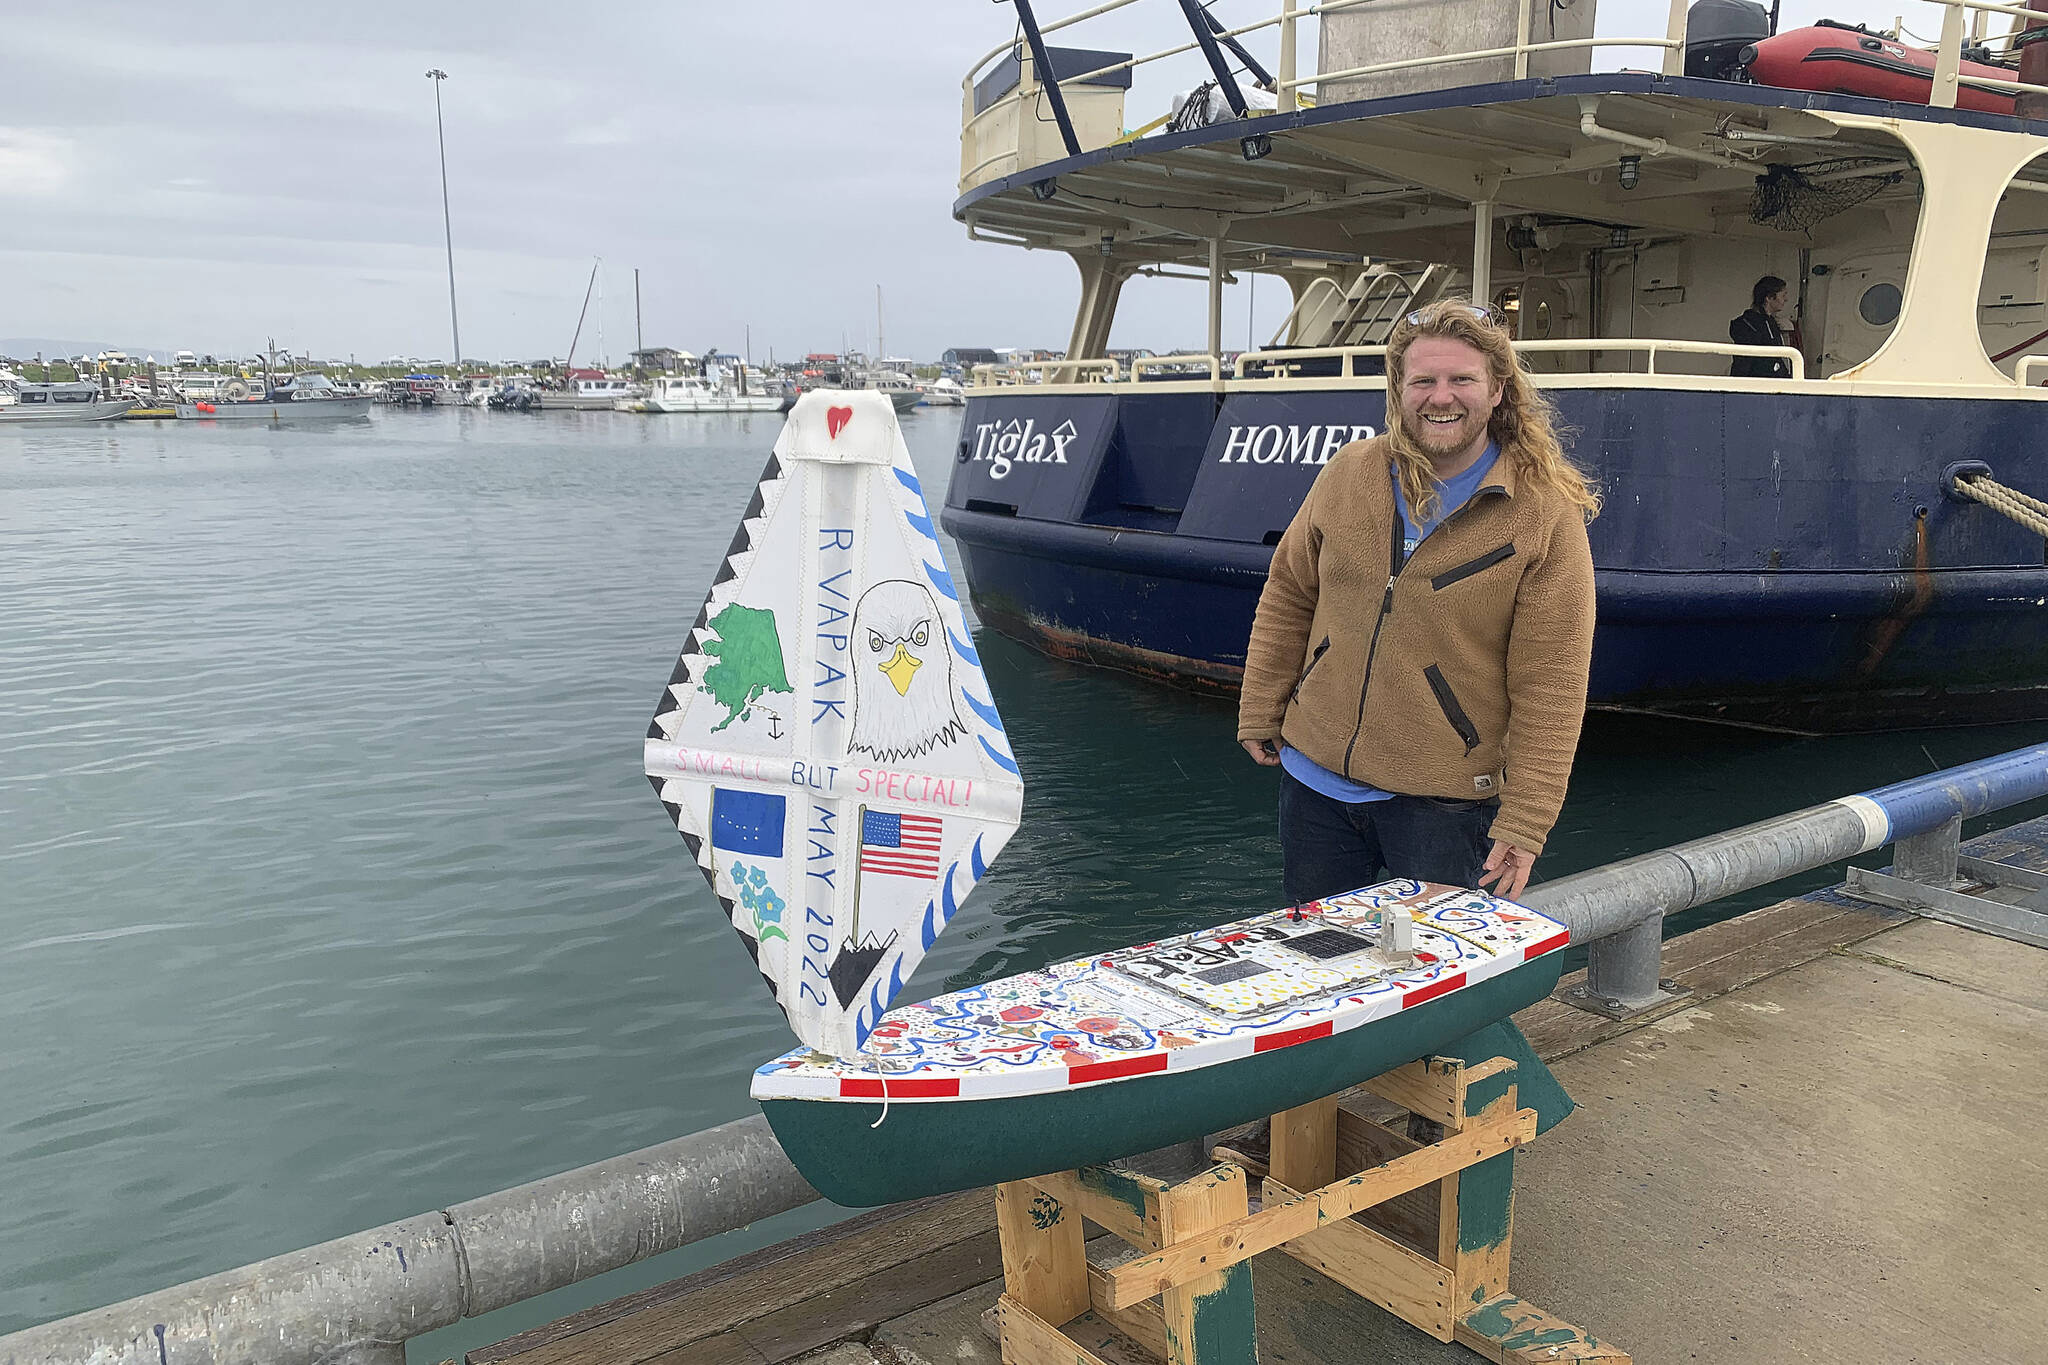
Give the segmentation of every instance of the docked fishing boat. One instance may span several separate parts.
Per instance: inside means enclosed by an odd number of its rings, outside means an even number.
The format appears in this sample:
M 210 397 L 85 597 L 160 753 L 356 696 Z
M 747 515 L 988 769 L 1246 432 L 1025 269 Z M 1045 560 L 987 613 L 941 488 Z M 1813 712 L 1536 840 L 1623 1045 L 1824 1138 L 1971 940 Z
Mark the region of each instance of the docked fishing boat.
M 181 402 L 176 405 L 176 416 L 182 420 L 231 421 L 261 421 L 290 424 L 367 418 L 374 399 L 371 395 L 344 393 L 321 372 L 309 371 L 269 383 L 262 394 L 244 397 L 230 396 L 241 381 L 231 383 L 222 397 Z
M 98 385 L 89 381 L 35 383 L 22 381 L 8 385 L 8 401 L 0 403 L 0 425 L 88 422 L 119 418 L 137 405 L 130 398 L 104 399 Z
M 646 389 L 625 378 L 608 374 L 601 370 L 571 369 L 566 371 L 562 387 L 538 390 L 540 405 L 545 410 L 612 410 L 621 402 L 645 397 Z
M 1064 361 L 976 369 L 944 514 L 981 620 L 1050 653 L 1198 687 L 1234 688 L 1272 549 L 1319 469 L 1340 446 L 1385 426 L 1385 344 L 1404 315 L 1435 298 L 1467 295 L 1497 308 L 1607 498 L 1591 530 L 1600 604 L 1591 682 L 1593 705 L 1817 731 L 2048 714 L 2046 521 L 2016 497 L 2048 495 L 2048 298 L 2039 245 L 2048 235 L 2048 127 L 1967 103 L 1961 92 L 2048 96 L 2001 61 L 1964 68 L 1964 40 L 2010 53 L 2029 44 L 1965 30 L 1971 0 L 1951 0 L 1928 104 L 1756 82 L 1785 79 L 1761 5 L 1753 32 L 1730 31 L 1727 0 L 1704 3 L 1657 35 L 1592 37 L 1592 4 L 1563 9 L 1515 0 L 1437 0 L 1426 24 L 1409 8 L 1348 7 L 1319 15 L 1316 70 L 1295 69 L 1297 10 L 1230 15 L 1228 44 L 1198 30 L 1192 40 L 1227 99 L 1243 65 L 1278 107 L 1128 138 L 1123 104 L 1133 65 L 1122 54 L 1047 47 L 1030 16 L 966 80 L 958 218 L 976 239 L 1069 253 L 1081 297 Z M 1120 292 L 1134 277 L 1192 275 L 1207 282 L 1208 344 L 1196 355 L 1122 361 L 1106 353 Z M 1251 272 L 1276 277 L 1291 305 L 1278 332 L 1234 356 L 1225 343 L 1223 287 Z M 1759 349 L 1726 339 L 1764 276 L 1787 282 L 1799 322 L 1785 346 Z M 1595 71 L 1588 53 L 1661 49 L 1663 71 Z M 1443 52 L 1439 33 L 1469 34 L 1470 52 Z M 1269 71 L 1252 49 L 1265 42 L 1282 55 Z
M 966 400 L 964 387 L 950 377 L 941 377 L 924 386 L 923 405 L 934 407 L 963 407 Z
M 923 401 L 924 393 L 904 371 L 884 367 L 865 371 L 861 377 L 864 388 L 882 394 L 888 398 L 898 413 L 906 412 Z
M 645 397 L 619 400 L 614 406 L 620 410 L 649 413 L 772 413 L 781 409 L 781 395 L 758 389 L 750 392 L 743 385 L 743 381 L 724 376 L 662 375 L 650 380 Z

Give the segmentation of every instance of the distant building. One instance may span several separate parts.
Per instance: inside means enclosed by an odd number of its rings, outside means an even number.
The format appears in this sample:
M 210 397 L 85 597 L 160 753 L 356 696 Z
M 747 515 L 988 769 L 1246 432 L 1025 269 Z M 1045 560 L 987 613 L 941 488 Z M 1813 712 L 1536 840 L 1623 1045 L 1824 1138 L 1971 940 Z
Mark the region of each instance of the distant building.
M 634 368 L 652 372 L 670 373 L 677 369 L 688 353 L 670 347 L 656 347 L 633 351 L 629 359 Z
M 943 364 L 959 366 L 970 366 L 978 364 L 995 364 L 998 359 L 996 351 L 990 348 L 980 347 L 967 347 L 965 348 L 950 348 L 943 352 L 941 359 Z

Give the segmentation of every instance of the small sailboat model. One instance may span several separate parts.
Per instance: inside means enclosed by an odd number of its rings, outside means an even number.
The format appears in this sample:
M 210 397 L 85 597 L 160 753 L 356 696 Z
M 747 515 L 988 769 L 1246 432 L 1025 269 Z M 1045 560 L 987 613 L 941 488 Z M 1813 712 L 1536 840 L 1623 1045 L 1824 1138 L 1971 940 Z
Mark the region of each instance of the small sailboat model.
M 905 981 L 1018 826 L 1023 785 L 888 398 L 873 392 L 819 391 L 798 399 L 659 705 L 645 745 L 645 770 L 803 1046 L 759 1068 L 751 1090 L 795 1166 L 830 1200 L 859 1207 L 1096 1163 L 1212 1132 L 1327 1095 L 1477 1033 L 1553 990 L 1568 932 L 1546 916 L 1474 891 L 1401 880 L 891 1008 Z

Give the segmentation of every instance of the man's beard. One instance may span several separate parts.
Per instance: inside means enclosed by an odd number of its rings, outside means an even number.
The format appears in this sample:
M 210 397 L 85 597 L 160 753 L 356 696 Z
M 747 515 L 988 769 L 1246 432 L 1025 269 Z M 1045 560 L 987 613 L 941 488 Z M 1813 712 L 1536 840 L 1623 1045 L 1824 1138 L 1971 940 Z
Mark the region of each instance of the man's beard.
M 1472 419 L 1474 415 L 1468 412 L 1456 426 L 1436 427 L 1420 414 L 1414 415 L 1409 421 L 1410 433 L 1415 442 L 1424 452 L 1433 456 L 1454 454 L 1463 449 L 1473 441 Z

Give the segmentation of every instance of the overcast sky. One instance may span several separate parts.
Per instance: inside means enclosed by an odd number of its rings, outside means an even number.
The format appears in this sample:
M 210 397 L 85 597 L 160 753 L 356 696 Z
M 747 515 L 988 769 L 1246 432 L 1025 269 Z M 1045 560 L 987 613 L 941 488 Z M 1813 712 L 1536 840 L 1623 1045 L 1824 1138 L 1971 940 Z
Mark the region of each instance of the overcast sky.
M 431 67 L 441 67 L 463 349 L 470 357 L 537 357 L 566 351 L 594 257 L 603 257 L 603 349 L 616 362 L 634 345 L 634 268 L 639 268 L 647 344 L 739 349 L 749 327 L 755 356 L 874 346 L 876 285 L 883 287 L 888 351 L 928 359 L 950 345 L 1065 345 L 1077 286 L 1066 256 L 970 243 L 950 214 L 959 167 L 960 78 L 1013 31 L 1014 10 L 987 0 L 805 0 L 671 4 L 431 6 L 10 5 L 0 46 L 0 335 L 246 353 L 274 335 L 280 345 L 325 356 L 446 356 L 450 349 Z M 1203 339 L 1201 285 L 1140 280 L 1127 293 L 1114 342 L 1165 349 Z M 1151 52 L 1186 38 L 1175 0 L 1142 1 L 1060 37 L 1076 45 Z M 1786 28 L 1825 14 L 1939 31 L 1934 5 L 1786 1 Z M 1126 126 L 1145 124 L 1203 74 L 1185 59 L 1146 70 L 1126 105 Z M 1607 0 L 1602 34 L 1662 31 L 1664 0 Z M 1260 337 L 1285 313 L 1284 288 L 1268 280 L 1256 300 Z M 1233 25 L 1278 9 L 1275 0 L 1220 0 L 1215 11 Z M 1238 346 L 1249 321 L 1241 287 L 1226 304 L 1227 339 Z M 596 354 L 600 316 L 594 304 L 577 357 Z M 1270 30 L 1247 41 L 1269 63 L 1278 46 Z M 1040 3 L 1043 19 L 1081 6 Z

